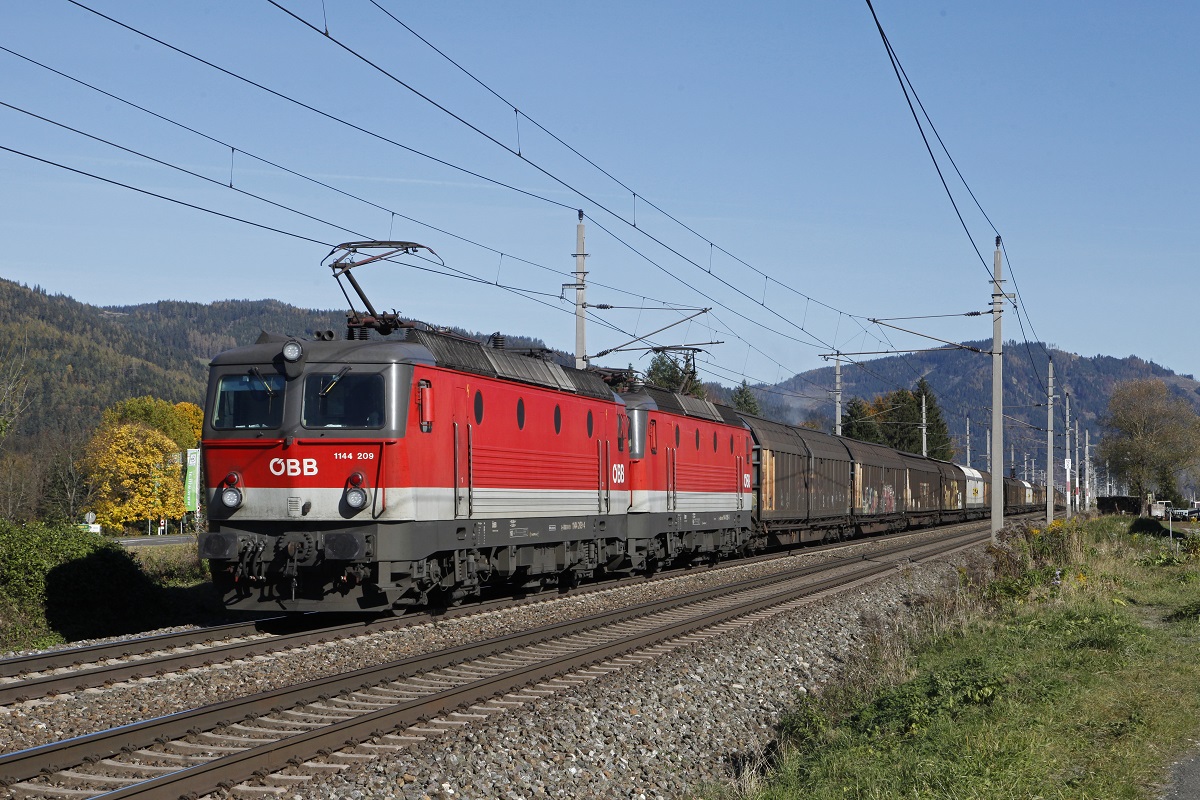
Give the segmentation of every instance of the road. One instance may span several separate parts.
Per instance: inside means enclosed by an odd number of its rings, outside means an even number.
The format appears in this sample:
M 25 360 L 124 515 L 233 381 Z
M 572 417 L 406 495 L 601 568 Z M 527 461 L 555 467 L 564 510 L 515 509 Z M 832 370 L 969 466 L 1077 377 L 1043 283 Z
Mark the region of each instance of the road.
M 196 537 L 193 535 L 183 535 L 173 534 L 157 536 L 159 535 L 125 538 L 118 538 L 117 541 L 127 547 L 140 547 L 165 545 L 196 544 Z

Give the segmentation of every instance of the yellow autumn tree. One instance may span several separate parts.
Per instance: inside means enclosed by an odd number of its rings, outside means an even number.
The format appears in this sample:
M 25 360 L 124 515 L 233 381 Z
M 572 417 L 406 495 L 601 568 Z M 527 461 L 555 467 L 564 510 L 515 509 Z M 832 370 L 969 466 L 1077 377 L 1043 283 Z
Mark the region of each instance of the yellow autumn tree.
M 175 442 L 178 450 L 182 450 L 195 447 L 199 437 L 199 430 L 194 430 L 194 426 L 188 416 L 191 412 L 180 413 L 180 405 L 195 405 L 188 403 L 173 404 L 168 401 L 149 396 L 126 399 L 103 411 L 102 424 L 114 425 L 121 423 L 141 423 L 158 430 L 165 434 Z M 202 412 L 197 409 L 202 419 Z
M 82 464 L 94 492 L 91 508 L 97 515 L 97 522 L 106 527 L 118 527 L 145 520 L 182 517 L 185 512 L 179 446 L 163 432 L 142 423 L 105 421 L 97 430 L 88 444 Z
M 194 435 L 197 444 L 202 437 L 203 427 L 203 411 L 198 405 L 188 402 L 179 402 L 174 405 L 174 409 L 178 417 L 186 423 Z

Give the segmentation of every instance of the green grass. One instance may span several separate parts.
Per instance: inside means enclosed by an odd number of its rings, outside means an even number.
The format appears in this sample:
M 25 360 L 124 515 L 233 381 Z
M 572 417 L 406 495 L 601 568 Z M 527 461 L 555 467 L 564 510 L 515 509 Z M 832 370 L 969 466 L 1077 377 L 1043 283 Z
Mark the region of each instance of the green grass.
M 740 791 L 738 796 L 775 800 L 787 798 L 1151 798 L 1172 759 L 1187 748 L 1200 726 L 1200 542 L 1174 547 L 1155 533 L 1129 534 L 1129 520 L 1107 519 L 1016 532 L 994 553 L 995 579 L 985 582 L 964 573 L 959 595 L 929 605 L 946 610 L 936 621 L 928 614 L 896 641 L 877 636 L 871 658 L 851 666 L 844 681 L 821 694 L 801 698 L 780 726 L 776 769 Z
M 133 554 L 145 574 L 157 585 L 164 587 L 190 588 L 205 583 L 210 579 L 207 563 L 200 559 L 195 542 L 186 544 L 148 546 L 132 549 Z

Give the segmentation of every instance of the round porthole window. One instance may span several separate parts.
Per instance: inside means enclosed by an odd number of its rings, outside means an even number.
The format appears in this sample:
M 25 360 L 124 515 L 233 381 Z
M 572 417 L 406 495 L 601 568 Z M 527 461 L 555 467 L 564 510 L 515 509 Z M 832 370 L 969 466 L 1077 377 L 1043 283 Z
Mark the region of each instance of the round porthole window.
M 554 426 L 556 434 L 561 433 L 561 429 L 562 419 L 560 406 L 556 405 L 554 412 Z
M 481 425 L 484 413 L 484 404 L 481 391 L 477 390 L 474 399 L 474 414 L 476 423 Z
M 525 423 L 525 406 L 522 398 L 519 398 L 517 402 L 516 413 L 518 429 L 522 431 Z
M 589 410 L 587 413 L 586 422 L 586 429 L 588 437 L 591 438 L 593 434 L 594 424 L 592 411 Z

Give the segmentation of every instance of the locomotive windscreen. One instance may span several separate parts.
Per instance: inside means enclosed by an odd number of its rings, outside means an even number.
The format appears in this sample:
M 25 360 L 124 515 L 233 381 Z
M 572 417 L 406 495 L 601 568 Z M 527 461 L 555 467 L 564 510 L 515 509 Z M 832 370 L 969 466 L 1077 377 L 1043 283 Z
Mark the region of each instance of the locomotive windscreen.
M 337 373 L 316 373 L 305 376 L 302 424 L 307 428 L 382 428 L 385 422 L 384 380 L 381 374 L 355 374 L 346 368 Z
M 256 368 L 245 374 L 221 376 L 213 413 L 212 425 L 217 430 L 227 430 L 241 428 L 280 428 L 284 406 L 285 376 L 273 372 L 266 375 Z

